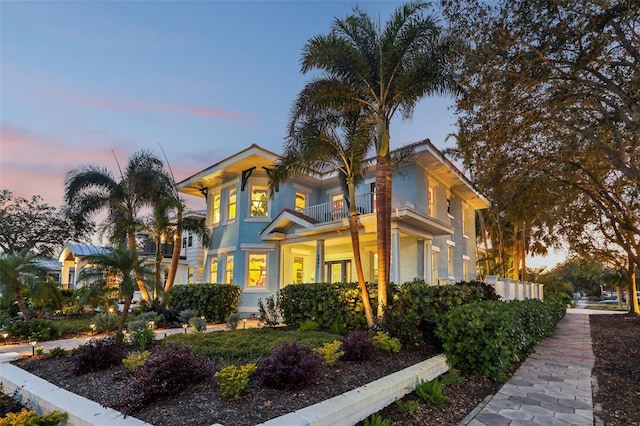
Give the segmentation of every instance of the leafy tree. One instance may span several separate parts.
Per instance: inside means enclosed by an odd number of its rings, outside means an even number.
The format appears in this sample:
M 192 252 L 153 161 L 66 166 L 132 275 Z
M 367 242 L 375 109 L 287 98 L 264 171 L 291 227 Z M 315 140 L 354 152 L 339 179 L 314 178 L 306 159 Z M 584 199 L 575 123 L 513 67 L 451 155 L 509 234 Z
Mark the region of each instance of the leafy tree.
M 70 221 L 57 211 L 55 207 L 46 204 L 40 196 L 35 195 L 30 199 L 19 197 L 14 198 L 12 193 L 4 188 L 0 194 L 0 252 L 8 254 L 17 255 L 25 251 L 36 253 L 46 256 L 51 256 L 70 239 L 80 239 L 86 236 L 91 229 L 90 227 L 74 227 Z
M 67 214 L 75 224 L 83 226 L 99 211 L 107 210 L 107 218 L 102 227 L 105 230 L 109 230 L 113 241 L 117 243 L 123 241 L 127 242 L 128 248 L 135 261 L 134 271 L 138 271 L 136 233 L 143 228 L 139 215 L 141 208 L 149 206 L 166 194 L 166 190 L 169 186 L 162 162 L 149 151 L 138 151 L 131 156 L 124 171 L 120 170 L 120 179 L 115 179 L 108 169 L 92 166 L 69 172 L 65 181 L 65 200 L 68 205 Z M 151 299 L 142 276 L 138 275 L 138 287 L 144 300 L 150 303 Z
M 18 253 L 0 255 L 0 288 L 3 294 L 11 294 L 13 298 L 18 305 L 26 322 L 29 322 L 31 318 L 25 301 L 23 297 L 22 292 L 26 285 L 29 279 L 46 276 L 46 271 L 39 267 L 36 255 L 30 254 L 26 249 Z
M 447 58 L 452 52 L 433 16 L 425 16 L 424 11 L 429 7 L 429 3 L 411 2 L 398 7 L 382 29 L 364 12 L 357 8 L 347 18 L 335 20 L 328 35 L 319 35 L 309 40 L 303 49 L 300 69 L 304 73 L 314 70 L 322 71 L 321 75 L 308 82 L 299 95 L 293 116 L 313 115 L 313 111 L 354 109 L 354 104 L 365 110 L 375 123 L 377 164 L 376 169 L 376 200 L 378 211 L 377 231 L 378 235 L 377 249 L 379 261 L 378 270 L 378 316 L 382 316 L 387 302 L 387 286 L 389 277 L 391 217 L 390 121 L 398 110 L 405 119 L 411 117 L 416 103 L 428 94 L 454 92 L 455 88 L 449 63 Z
M 121 343 L 123 339 L 123 332 L 136 285 L 136 282 L 139 278 L 146 279 L 152 274 L 148 266 L 140 265 L 136 254 L 132 252 L 127 248 L 114 248 L 103 254 L 92 255 L 86 257 L 87 266 L 80 273 L 80 279 L 86 279 L 91 282 L 90 286 L 93 288 L 103 288 L 113 284 L 118 285 L 121 293 L 124 299 L 124 306 L 120 316 L 116 338 L 117 342 Z
M 362 171 L 366 164 L 366 154 L 373 140 L 371 133 L 373 127 L 362 111 L 344 111 L 326 110 L 310 115 L 295 114 L 289 126 L 291 130 L 285 146 L 284 154 L 272 171 L 270 185 L 272 189 L 293 175 L 318 171 L 338 170 L 349 212 L 350 233 L 357 276 L 367 324 L 371 328 L 375 325 L 368 292 L 364 276 L 360 251 L 358 213 L 356 205 L 356 184 L 362 180 Z

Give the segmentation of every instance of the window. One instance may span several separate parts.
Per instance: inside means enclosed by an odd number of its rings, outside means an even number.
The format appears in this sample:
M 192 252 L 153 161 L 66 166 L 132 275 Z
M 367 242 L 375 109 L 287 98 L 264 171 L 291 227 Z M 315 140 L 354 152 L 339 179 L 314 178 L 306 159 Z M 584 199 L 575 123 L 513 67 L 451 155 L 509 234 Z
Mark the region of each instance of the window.
M 331 198 L 332 220 L 336 220 L 341 219 L 347 216 L 345 209 L 344 195 L 340 194 L 338 195 L 333 195 Z
M 303 212 L 306 207 L 306 195 L 302 193 L 298 192 L 296 192 L 295 199 L 295 211 L 299 212 Z
M 266 287 L 267 256 L 264 252 L 263 254 L 249 254 L 249 263 L 248 270 L 249 280 L 248 287 Z
M 251 200 L 250 217 L 268 217 L 269 213 L 268 208 L 269 203 L 268 194 L 268 190 L 266 186 L 252 186 L 251 193 Z
M 192 247 L 193 245 L 193 236 L 194 235 L 190 234 L 188 236 L 188 247 Z
M 340 261 L 330 261 L 325 263 L 327 270 L 327 276 L 329 283 L 342 283 L 351 281 L 351 262 L 348 260 L 344 260 Z
M 234 220 L 236 217 L 237 194 L 237 188 L 233 188 L 229 190 L 228 211 L 228 215 L 227 219 L 230 220 Z
M 230 284 L 234 283 L 233 282 L 234 263 L 234 259 L 233 255 L 227 255 L 226 259 L 225 274 L 225 283 Z
M 212 257 L 211 259 L 210 272 L 210 282 L 213 283 L 218 283 L 218 258 L 216 257 Z
M 213 209 L 212 213 L 213 223 L 219 223 L 220 221 L 221 209 L 220 211 L 221 206 L 221 203 L 220 194 L 215 194 L 213 198 L 213 205 L 212 209 Z
M 193 284 L 194 267 L 189 267 L 188 270 L 188 284 Z
M 186 248 L 187 244 L 187 239 L 188 238 L 184 237 L 182 239 L 182 248 Z
M 295 256 L 293 259 L 293 283 L 296 284 L 300 284 L 303 282 L 304 264 L 304 258 L 302 257 Z
M 447 249 L 447 254 L 448 274 L 449 278 L 454 277 L 454 253 L 455 247 L 451 245 L 449 245 Z
M 468 225 L 467 220 L 468 212 L 469 210 L 467 205 L 463 203 L 462 206 L 461 220 L 462 232 L 464 236 L 468 235 Z
M 428 190 L 428 215 L 432 217 L 435 217 L 435 188 L 429 185 Z
M 462 264 L 463 270 L 462 274 L 463 274 L 462 278 L 464 281 L 468 281 L 469 280 L 468 273 L 468 264 L 469 264 L 468 260 L 464 259 L 463 260 Z

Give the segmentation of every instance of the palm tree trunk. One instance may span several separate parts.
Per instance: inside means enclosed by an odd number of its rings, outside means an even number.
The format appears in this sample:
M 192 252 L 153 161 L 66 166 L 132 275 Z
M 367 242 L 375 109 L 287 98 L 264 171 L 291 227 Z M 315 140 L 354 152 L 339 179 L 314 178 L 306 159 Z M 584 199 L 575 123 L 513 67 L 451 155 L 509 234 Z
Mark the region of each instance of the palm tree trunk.
M 382 318 L 384 314 L 384 310 L 387 300 L 387 269 L 389 265 L 386 256 L 386 246 L 385 242 L 386 230 L 386 217 L 384 213 L 386 202 L 385 204 L 386 193 L 385 188 L 386 184 L 385 169 L 385 161 L 384 157 L 378 156 L 376 170 L 376 184 L 375 188 L 376 198 L 376 214 L 377 236 L 378 270 L 378 293 L 377 314 L 378 318 Z
M 482 211 L 478 210 L 477 212 L 480 224 L 482 234 L 482 238 L 485 249 L 485 278 L 487 275 L 491 275 L 489 259 L 489 252 L 487 235 L 485 222 L 484 217 Z
M 123 312 L 121 313 L 116 334 L 116 342 L 120 344 L 123 343 L 123 339 L 124 335 L 123 332 L 127 317 L 128 317 L 128 313 L 132 300 L 132 296 L 127 296 L 124 301 L 124 305 Z
M 161 301 L 163 307 L 168 303 L 168 294 L 174 283 L 178 268 L 181 248 L 182 234 L 182 210 L 178 208 L 177 217 L 177 223 L 171 262 Z
M 28 309 L 20 293 L 20 282 L 16 282 L 13 286 L 13 291 L 14 299 L 17 303 L 20 309 L 23 314 L 25 321 L 27 324 L 30 320 Z
M 349 219 L 352 244 L 355 265 L 358 278 L 358 282 L 362 299 L 366 321 L 369 328 L 373 328 L 375 324 L 371 307 L 369 295 L 364 276 L 361 257 L 359 235 L 358 214 L 356 206 L 355 191 L 355 185 L 352 178 L 348 183 L 349 209 Z
M 140 273 L 139 266 L 139 260 L 137 254 L 137 250 L 135 237 L 135 233 L 129 232 L 128 235 L 128 246 L 129 250 L 134 258 L 134 269 L 139 290 L 143 299 L 151 306 L 151 299 L 145 283 Z
M 640 315 L 640 310 L 638 302 L 637 293 L 636 270 L 637 265 L 635 263 L 632 259 L 630 259 L 629 274 L 629 285 L 628 296 L 630 312 Z M 620 291 L 618 294 L 621 295 Z

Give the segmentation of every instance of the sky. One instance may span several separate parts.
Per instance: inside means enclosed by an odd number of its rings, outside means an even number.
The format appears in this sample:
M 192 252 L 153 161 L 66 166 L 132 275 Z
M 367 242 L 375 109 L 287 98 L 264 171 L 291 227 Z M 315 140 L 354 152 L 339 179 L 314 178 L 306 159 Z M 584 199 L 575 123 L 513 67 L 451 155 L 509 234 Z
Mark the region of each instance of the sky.
M 64 179 L 68 172 L 92 164 L 117 172 L 117 160 L 123 167 L 130 155 L 142 149 L 152 151 L 162 158 L 165 151 L 177 182 L 253 144 L 281 153 L 289 110 L 297 94 L 315 73 L 301 74 L 299 63 L 303 46 L 313 36 L 328 33 L 335 18 L 345 18 L 356 5 L 384 23 L 401 1 L 10 1 L 0 0 L 0 189 L 8 189 L 16 196 L 41 195 L 46 203 L 58 207 L 63 205 Z M 447 135 L 456 131 L 451 97 L 428 97 L 419 103 L 411 120 L 396 119 L 391 126 L 391 145 L 395 148 L 427 137 L 440 149 L 453 146 Z M 204 208 L 203 200 L 188 198 L 189 208 Z

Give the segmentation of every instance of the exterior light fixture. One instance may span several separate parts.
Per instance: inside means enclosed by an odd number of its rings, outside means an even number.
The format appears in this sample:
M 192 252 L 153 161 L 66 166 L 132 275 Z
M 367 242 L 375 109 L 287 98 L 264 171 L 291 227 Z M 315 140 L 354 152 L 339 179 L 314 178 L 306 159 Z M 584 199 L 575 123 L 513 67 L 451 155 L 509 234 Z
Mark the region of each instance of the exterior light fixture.
M 245 318 L 242 319 L 243 323 L 243 328 L 246 329 L 246 325 L 247 319 Z
M 97 328 L 97 325 L 94 323 L 90 323 L 89 325 L 92 331 L 92 335 L 96 335 L 95 334 Z
M 188 323 L 184 323 L 182 326 L 184 330 L 184 333 L 187 334 L 187 330 L 189 326 L 189 324 Z
M 155 321 L 148 321 L 147 325 L 150 330 L 154 330 L 155 328 Z
M 5 346 L 6 344 L 6 343 L 9 333 L 7 332 L 3 332 L 2 335 L 4 343 Z
M 29 343 L 32 347 L 32 356 L 35 356 L 35 347 L 37 343 L 37 340 L 34 338 L 32 338 L 29 342 Z

